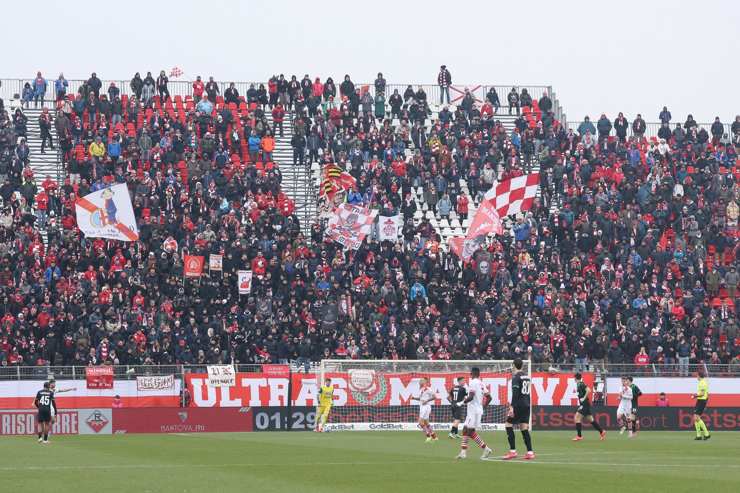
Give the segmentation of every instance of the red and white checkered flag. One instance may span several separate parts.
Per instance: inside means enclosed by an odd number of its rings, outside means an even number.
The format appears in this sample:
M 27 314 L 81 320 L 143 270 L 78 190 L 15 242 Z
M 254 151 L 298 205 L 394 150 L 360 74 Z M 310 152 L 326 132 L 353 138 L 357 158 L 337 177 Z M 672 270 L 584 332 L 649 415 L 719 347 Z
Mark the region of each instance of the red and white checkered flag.
M 171 69 L 171 70 L 169 77 L 177 78 L 182 76 L 185 73 L 178 67 L 176 66 Z
M 484 200 L 491 202 L 498 213 L 499 217 L 504 217 L 508 215 L 513 215 L 530 209 L 535 198 L 540 181 L 540 177 L 539 173 L 531 173 L 533 174 L 519 176 L 496 184 L 485 194 Z
M 334 213 L 329 219 L 326 230 L 326 236 L 331 239 L 341 244 L 346 248 L 357 250 L 368 233 L 371 232 L 373 223 L 379 211 L 370 209 L 345 203 L 336 208 Z

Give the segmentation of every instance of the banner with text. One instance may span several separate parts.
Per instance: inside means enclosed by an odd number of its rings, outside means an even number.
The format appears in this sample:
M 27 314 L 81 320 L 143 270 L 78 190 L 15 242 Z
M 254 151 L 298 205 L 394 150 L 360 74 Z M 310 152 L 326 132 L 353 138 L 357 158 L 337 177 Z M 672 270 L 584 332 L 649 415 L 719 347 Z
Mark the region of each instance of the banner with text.
M 86 367 L 86 383 L 88 389 L 109 389 L 113 388 L 114 370 L 112 366 L 100 366 L 94 367 Z
M 57 413 L 55 422 L 52 426 L 51 435 L 76 435 L 80 434 L 103 435 L 112 433 L 112 422 L 111 409 L 102 408 L 100 409 L 89 409 L 61 410 Z M 34 435 L 37 431 L 37 410 L 0 410 L 0 435 Z
M 640 431 L 694 431 L 693 416 L 693 407 L 644 407 L 640 406 L 638 415 Z M 575 430 L 575 408 L 568 406 L 554 406 L 544 407 L 540 406 L 533 410 L 532 421 L 534 429 L 547 430 Z M 702 417 L 711 431 L 740 431 L 740 408 L 736 407 L 707 408 Z M 594 418 L 607 430 L 620 428 L 616 420 L 616 408 L 592 407 Z
M 57 390 L 75 389 L 56 394 L 55 399 L 58 409 L 110 408 L 113 404 L 114 396 L 119 395 L 121 404 L 125 407 L 151 407 L 178 406 L 181 380 L 175 379 L 171 388 L 138 391 L 138 383 L 136 379 L 130 380 L 115 380 L 111 389 L 90 389 L 79 380 L 57 380 Z M 0 382 L 0 409 L 30 409 L 36 412 L 32 404 L 37 392 L 43 388 L 44 380 L 9 380 Z
M 284 376 L 274 376 L 263 373 L 236 373 L 232 385 L 213 386 L 209 384 L 210 374 L 193 374 L 185 374 L 186 387 L 190 390 L 194 407 L 204 407 L 283 406 L 288 404 L 289 379 Z M 408 374 L 365 372 L 363 373 L 327 373 L 335 387 L 334 406 L 354 405 L 391 406 L 411 405 L 411 396 L 419 392 L 419 378 Z M 573 405 L 576 401 L 576 385 L 572 374 L 560 374 L 534 373 L 532 377 L 532 404 L 549 405 Z M 293 405 L 302 406 L 316 405 L 317 392 L 316 375 L 297 373 L 292 375 L 290 400 Z M 509 403 L 509 374 L 482 373 L 481 379 L 490 390 L 493 398 L 492 405 Z M 431 376 L 430 383 L 433 392 L 439 395 L 436 405 L 448 405 L 447 394 L 457 376 L 465 376 L 461 373 L 444 373 Z M 593 381 L 593 374 L 584 374 L 584 380 L 590 385 Z
M 207 373 L 208 377 L 207 384 L 210 387 L 231 387 L 235 385 L 236 374 L 233 365 L 207 365 Z
M 167 375 L 163 376 L 140 376 L 136 378 L 138 391 L 153 391 L 171 389 L 174 387 L 174 375 Z

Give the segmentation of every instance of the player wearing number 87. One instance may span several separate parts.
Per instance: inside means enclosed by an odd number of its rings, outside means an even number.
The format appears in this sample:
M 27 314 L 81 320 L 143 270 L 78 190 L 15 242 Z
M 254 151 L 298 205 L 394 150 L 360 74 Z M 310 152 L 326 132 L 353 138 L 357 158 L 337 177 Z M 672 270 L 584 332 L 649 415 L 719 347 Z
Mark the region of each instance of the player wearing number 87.
M 436 434 L 433 430 L 429 421 L 431 414 L 432 404 L 437 397 L 435 393 L 431 390 L 428 379 L 423 377 L 420 381 L 420 388 L 418 396 L 412 396 L 411 399 L 419 402 L 419 415 L 418 424 L 427 437 L 426 442 L 428 443 L 439 440 Z
M 522 372 L 523 361 L 518 358 L 513 361 L 513 373 L 511 381 L 511 389 L 512 399 L 505 427 L 510 448 L 509 452 L 501 458 L 508 460 L 518 457 L 515 442 L 514 426 L 518 426 L 521 432 L 527 451 L 523 459 L 528 460 L 534 459 L 535 455 L 532 449 L 531 437 L 529 432 L 530 408 L 530 391 L 531 383 L 529 377 Z
M 458 454 L 457 459 L 465 459 L 467 451 L 469 439 L 473 439 L 484 451 L 480 459 L 486 459 L 491 455 L 492 451 L 477 433 L 476 429 L 480 427 L 484 407 L 491 402 L 491 398 L 490 394 L 484 387 L 480 379 L 480 369 L 476 367 L 471 369 L 471 376 L 468 387 L 467 396 L 463 401 L 467 406 L 467 414 L 464 422 L 460 453 Z
M 332 386 L 330 377 L 324 380 L 324 385 L 319 388 L 319 405 L 316 414 L 316 426 L 315 431 L 322 432 L 325 424 L 329 416 L 333 402 L 334 387 Z

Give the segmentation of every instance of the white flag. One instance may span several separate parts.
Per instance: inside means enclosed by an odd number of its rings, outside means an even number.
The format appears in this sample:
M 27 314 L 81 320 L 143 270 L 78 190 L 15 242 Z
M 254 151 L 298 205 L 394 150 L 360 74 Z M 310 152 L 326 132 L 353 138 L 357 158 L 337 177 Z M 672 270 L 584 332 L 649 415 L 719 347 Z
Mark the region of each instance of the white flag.
M 127 187 L 125 184 L 118 184 L 96 191 L 78 199 L 75 204 L 77 221 L 78 226 L 85 236 L 91 238 L 105 238 L 126 241 L 136 241 L 140 237 Z
M 249 294 L 251 291 L 252 279 L 253 275 L 252 271 L 240 270 L 237 272 L 238 276 L 237 280 L 238 284 L 238 292 L 241 296 L 241 294 Z
M 209 271 L 223 271 L 223 256 L 219 254 L 209 254 Z
M 398 214 L 394 216 L 379 216 L 378 221 L 378 234 L 380 242 L 387 241 L 396 242 L 401 234 L 403 225 L 402 215 Z
M 236 374 L 233 365 L 207 365 L 207 372 L 208 377 L 207 382 L 207 386 L 212 387 L 231 387 L 235 385 Z

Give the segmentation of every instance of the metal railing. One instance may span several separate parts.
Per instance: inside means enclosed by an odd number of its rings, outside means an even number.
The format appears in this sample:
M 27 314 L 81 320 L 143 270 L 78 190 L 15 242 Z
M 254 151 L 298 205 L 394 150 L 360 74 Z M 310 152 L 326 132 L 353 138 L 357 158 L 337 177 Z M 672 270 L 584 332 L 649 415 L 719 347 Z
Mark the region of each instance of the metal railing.
M 645 136 L 649 138 L 652 137 L 657 137 L 659 129 L 660 129 L 662 124 L 659 122 L 646 122 L 646 129 Z M 567 128 L 572 128 L 576 133 L 578 128 L 584 121 L 569 121 L 567 124 Z M 709 132 L 711 140 L 711 127 L 714 122 L 706 123 L 697 123 L 698 128 L 704 128 Z M 731 138 L 732 134 L 732 123 L 723 123 L 724 132 Z M 630 120 L 627 135 L 629 137 L 634 135 L 632 128 L 632 123 Z M 674 121 L 668 126 L 672 132 L 677 122 Z M 615 136 L 616 132 L 613 128 L 610 133 L 610 136 Z M 592 120 L 591 122 L 596 128 L 597 121 Z M 684 124 L 681 122 L 682 128 Z
M 471 83 L 469 84 L 454 84 L 450 92 L 451 99 L 461 98 L 465 89 L 469 89 L 477 99 L 483 100 L 491 87 L 495 87 L 503 106 L 506 106 L 506 96 L 513 86 L 519 91 L 525 87 L 533 99 L 538 99 L 547 91 L 552 98 L 552 87 L 543 85 L 511 84 L 491 84 Z M 440 89 L 437 84 L 405 84 L 393 83 L 386 85 L 386 97 L 391 94 L 397 89 L 401 95 L 409 85 L 415 90 L 422 86 L 430 103 L 439 103 Z M 25 82 L 33 83 L 33 78 L 23 79 L 6 78 L 0 80 L 0 97 L 11 99 L 16 95 L 21 95 Z M 172 97 L 192 95 L 192 81 L 180 80 L 169 80 L 168 89 Z M 252 83 L 257 87 L 261 84 L 267 85 L 267 81 L 258 82 L 230 81 L 218 80 L 217 84 L 221 93 L 233 82 L 240 95 L 244 96 Z M 115 83 L 122 94 L 131 95 L 130 80 L 116 79 L 101 79 L 101 93 L 106 93 L 111 83 Z M 86 81 L 79 79 L 68 79 L 67 94 L 75 94 Z M 54 78 L 47 78 L 47 88 L 45 97 L 46 101 L 55 100 Z M 361 88 L 365 86 L 374 95 L 374 83 L 355 83 L 355 88 Z M 342 80 L 338 78 L 334 80 L 338 91 Z
M 740 377 L 740 359 L 737 364 L 718 364 L 690 363 L 685 365 L 675 362 L 668 364 L 650 364 L 646 365 L 603 363 L 599 361 L 590 361 L 584 364 L 572 363 L 561 364 L 547 363 L 533 363 L 532 371 L 557 373 L 588 372 L 613 376 L 676 377 L 694 376 L 699 369 L 706 371 L 709 377 L 729 376 Z
M 740 377 L 740 364 L 714 364 L 694 363 L 683 366 L 677 363 L 640 365 L 630 364 L 611 364 L 592 361 L 584 365 L 575 363 L 562 364 L 544 363 L 533 363 L 531 371 L 551 373 L 593 372 L 598 374 L 615 376 L 670 377 L 693 376 L 699 368 L 705 370 L 709 377 Z M 41 367 L 23 366 L 0 367 L 0 380 L 43 380 L 53 378 L 60 380 L 84 380 L 86 376 L 86 366 L 45 366 Z M 119 380 L 133 380 L 138 376 L 175 375 L 179 378 L 188 373 L 207 373 L 206 365 L 189 365 L 121 365 L 113 366 L 115 378 Z M 262 371 L 262 364 L 239 364 L 234 366 L 237 372 L 258 373 Z M 305 364 L 294 360 L 288 363 L 292 372 L 305 372 Z M 309 362 L 308 373 L 318 372 L 319 362 Z M 470 360 L 471 367 L 475 365 L 475 360 Z M 440 365 L 444 365 L 444 361 L 439 361 Z

